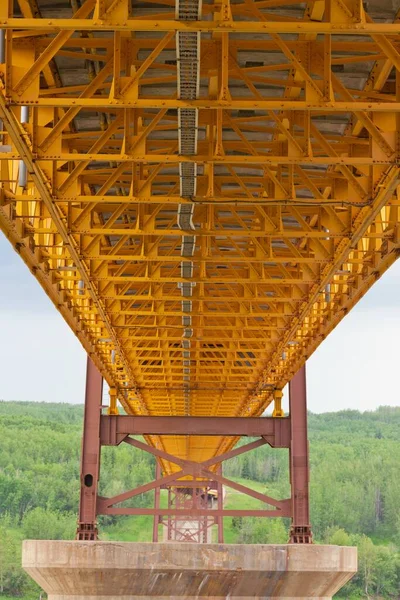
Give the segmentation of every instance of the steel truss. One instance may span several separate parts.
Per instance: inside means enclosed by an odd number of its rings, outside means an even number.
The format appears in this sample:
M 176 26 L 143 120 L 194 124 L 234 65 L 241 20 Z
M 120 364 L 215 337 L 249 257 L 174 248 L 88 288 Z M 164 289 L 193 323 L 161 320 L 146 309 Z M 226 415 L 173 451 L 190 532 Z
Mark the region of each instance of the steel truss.
M 175 2 L 163 2 L 157 14 L 144 3 L 139 16 L 129 1 L 91 0 L 69 4 L 50 20 L 46 0 L 1 2 L 0 23 L 4 36 L 0 115 L 4 126 L 1 151 L 0 226 L 55 303 L 130 414 L 194 414 L 203 414 L 211 380 L 219 383 L 212 410 L 214 415 L 259 415 L 323 339 L 397 257 L 399 246 L 399 201 L 398 196 L 400 27 L 396 17 L 378 25 L 357 0 L 311 2 L 304 13 L 300 3 L 290 2 L 292 17 L 281 11 L 284 2 L 214 2 L 188 18 L 175 17 Z M 346 72 L 372 62 L 375 67 L 359 89 L 352 88 Z M 175 48 L 196 38 L 197 49 L 182 59 Z M 197 173 L 190 195 L 182 192 L 183 173 Z M 183 115 L 192 146 L 182 144 L 179 124 Z M 63 84 L 64 64 L 77 73 L 77 81 Z M 176 215 L 187 205 L 190 225 Z M 27 118 L 21 123 L 21 107 L 28 107 Z M 210 453 L 219 451 L 220 439 Z
M 384 0 L 314 0 L 213 0 L 201 3 L 196 0 L 59 0 L 55 15 L 51 0 L 2 0 L 0 10 L 0 227 L 54 303 L 111 388 L 110 412 L 117 413 L 117 398 L 129 416 L 259 417 L 272 402 L 279 417 L 282 390 L 331 331 L 400 255 L 400 15 Z M 176 457 L 201 463 L 230 451 L 236 438 L 220 436 L 205 437 L 147 434 L 146 443 Z M 173 475 L 176 463 L 164 461 L 164 473 Z
M 193 513 L 194 510 L 199 509 L 206 510 L 211 516 L 213 497 L 209 492 L 208 486 L 201 486 L 199 481 L 198 487 L 172 487 L 168 488 L 168 508 L 171 512 L 166 519 L 161 517 L 160 521 L 166 529 L 166 535 L 163 537 L 168 541 L 191 542 L 202 543 L 212 542 L 211 531 L 212 526 L 216 523 L 216 517 L 209 516 L 197 517 Z M 187 511 L 187 516 L 171 516 L 175 508 L 181 514 Z M 157 536 L 153 541 L 159 541 Z

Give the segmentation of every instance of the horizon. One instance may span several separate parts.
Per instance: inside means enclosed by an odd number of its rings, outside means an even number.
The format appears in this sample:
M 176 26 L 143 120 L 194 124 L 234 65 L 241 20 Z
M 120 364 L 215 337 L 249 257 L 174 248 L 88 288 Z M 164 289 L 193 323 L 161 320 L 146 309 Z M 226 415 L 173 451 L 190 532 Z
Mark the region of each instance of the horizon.
M 392 411 L 400 410 L 400 405 L 383 405 L 376 406 L 376 408 L 369 410 L 362 410 L 351 408 L 344 408 L 335 411 L 315 412 L 309 409 L 307 411 L 308 414 L 312 414 L 316 416 L 326 416 L 331 414 L 350 413 L 357 413 L 361 415 L 377 413 L 377 412 L 385 410 Z M 55 407 L 59 406 L 75 408 L 84 408 L 84 403 L 61 402 L 47 401 L 13 400 L 5 400 L 0 397 L 0 404 L 8 404 L 23 405 L 25 404 L 37 406 L 53 406 Z M 122 407 L 118 408 L 123 411 Z M 261 416 L 267 416 L 266 414 Z
M 84 399 L 86 354 L 75 336 L 37 282 L 4 236 L 0 236 L 0 280 L 2 284 L 0 298 L 0 359 L 3 367 L 0 388 L 0 398 L 9 401 L 41 402 L 52 403 L 56 397 L 58 403 L 81 404 Z M 308 409 L 316 414 L 346 410 L 372 411 L 380 405 L 399 406 L 397 375 L 397 340 L 400 336 L 400 313 L 397 300 L 400 296 L 400 261 L 397 261 L 380 279 L 327 337 L 307 361 L 307 377 Z M 287 391 L 285 389 L 283 408 L 288 411 Z M 103 395 L 106 403 L 107 385 Z

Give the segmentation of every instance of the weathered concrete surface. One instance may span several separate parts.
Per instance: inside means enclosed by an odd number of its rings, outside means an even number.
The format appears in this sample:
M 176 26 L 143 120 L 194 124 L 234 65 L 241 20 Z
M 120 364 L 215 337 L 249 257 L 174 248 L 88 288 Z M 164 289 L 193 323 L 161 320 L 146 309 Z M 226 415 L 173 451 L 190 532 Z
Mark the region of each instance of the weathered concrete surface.
M 154 600 L 210 598 L 214 600 L 277 599 L 295 600 L 316 598 L 328 600 L 353 576 L 357 569 L 357 549 L 349 547 L 306 545 L 239 545 L 164 543 L 138 543 L 55 541 L 25 541 L 23 547 L 23 567 L 29 574 L 49 595 L 50 600 L 81 600 L 90 598 L 98 600 Z

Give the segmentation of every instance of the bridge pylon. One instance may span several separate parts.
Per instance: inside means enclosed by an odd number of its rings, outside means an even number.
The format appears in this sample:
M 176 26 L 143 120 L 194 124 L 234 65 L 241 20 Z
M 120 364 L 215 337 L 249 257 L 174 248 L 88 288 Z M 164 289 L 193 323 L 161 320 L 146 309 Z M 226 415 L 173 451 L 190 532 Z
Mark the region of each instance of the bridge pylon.
M 103 414 L 102 396 L 103 384 L 101 375 L 92 361 L 88 357 L 81 462 L 81 484 L 77 540 L 94 541 L 98 539 L 97 516 L 102 515 L 150 515 L 154 516 L 153 541 L 159 541 L 158 524 L 166 525 L 163 540 L 208 542 L 212 540 L 210 529 L 216 524 L 218 542 L 223 542 L 223 516 L 287 517 L 291 518 L 290 543 L 312 544 L 309 508 L 309 461 L 307 427 L 306 375 L 304 365 L 293 377 L 289 386 L 289 415 L 276 417 L 230 417 L 226 418 L 186 416 L 140 416 L 116 414 L 115 408 Z M 291 498 L 276 499 L 231 480 L 222 475 L 222 462 L 266 444 L 274 448 L 287 448 L 289 452 Z M 101 452 L 102 446 L 117 446 L 125 442 L 156 457 L 156 480 L 109 498 L 101 497 L 98 493 L 100 473 Z M 188 457 L 167 452 L 160 446 L 147 444 L 134 437 L 140 435 L 146 437 L 169 435 L 178 436 L 221 436 L 228 438 L 253 437 L 257 439 L 204 461 L 194 461 Z M 257 510 L 228 510 L 223 507 L 224 488 L 231 488 L 257 499 L 262 503 Z M 127 501 L 149 491 L 154 491 L 154 507 L 122 506 Z M 160 506 L 160 490 L 167 490 L 168 500 L 166 509 Z M 279 402 L 279 414 L 283 415 Z

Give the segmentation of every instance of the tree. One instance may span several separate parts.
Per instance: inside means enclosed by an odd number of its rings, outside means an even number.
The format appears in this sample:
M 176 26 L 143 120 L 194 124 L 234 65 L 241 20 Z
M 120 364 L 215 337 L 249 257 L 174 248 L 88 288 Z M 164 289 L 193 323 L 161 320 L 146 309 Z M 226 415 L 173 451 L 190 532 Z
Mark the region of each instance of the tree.
M 372 412 L 344 411 L 329 414 L 309 415 L 311 475 L 311 519 L 315 542 L 359 546 L 359 573 L 341 592 L 339 597 L 349 600 L 362 597 L 377 600 L 399 600 L 400 578 L 400 479 L 397 474 L 400 461 L 400 408 L 384 407 Z M 72 539 L 75 532 L 79 493 L 79 464 L 82 416 L 82 406 L 0 402 L 0 593 L 9 596 L 23 596 L 25 600 L 37 600 L 30 595 L 36 588 L 20 567 L 21 538 Z M 288 455 L 287 449 L 273 449 L 265 445 L 246 455 L 237 456 L 226 462 L 224 473 L 233 479 L 249 478 L 249 486 L 276 498 L 289 498 Z M 113 496 L 150 480 L 154 474 L 154 457 L 126 445 L 103 448 L 100 487 L 100 495 Z M 236 518 L 225 520 L 226 538 L 233 542 L 260 543 L 287 543 L 287 524 L 284 519 Z M 148 517 L 130 517 L 104 516 L 99 519 L 102 539 L 129 541 L 151 539 L 152 519 Z M 266 507 L 254 499 L 228 492 L 227 506 L 233 509 Z M 132 506 L 151 506 L 154 494 L 148 493 L 127 502 Z M 371 540 L 382 540 L 382 547 Z
M 249 460 L 247 456 L 244 459 L 242 469 L 242 477 L 245 479 L 251 479 L 251 475 L 250 471 Z
M 400 558 L 394 547 L 385 547 L 381 546 L 376 548 L 375 558 L 373 566 L 375 583 L 375 593 L 379 596 L 383 596 L 384 598 L 395 597 L 400 589 L 400 581 L 398 577 L 400 573 Z
M 365 535 L 361 535 L 358 539 L 358 554 L 359 576 L 361 580 L 363 590 L 367 599 L 371 598 L 372 589 L 375 582 L 376 574 L 374 566 L 376 559 L 376 549 L 371 539 Z
M 21 567 L 21 545 L 20 541 L 15 539 L 11 532 L 0 525 L 0 594 L 12 596 L 18 596 L 22 595 L 29 585 L 28 579 Z
M 24 537 L 31 539 L 73 539 L 76 527 L 76 516 L 72 514 L 63 514 L 38 507 L 28 513 L 25 517 L 22 526 Z
M 238 539 L 238 543 L 261 544 L 283 544 L 287 542 L 288 538 L 288 533 L 286 528 L 281 519 L 244 518 Z
M 333 528 L 329 528 L 326 533 L 325 540 L 327 544 L 341 546 L 348 546 L 352 545 L 352 541 L 350 536 L 344 529 L 335 527 Z

